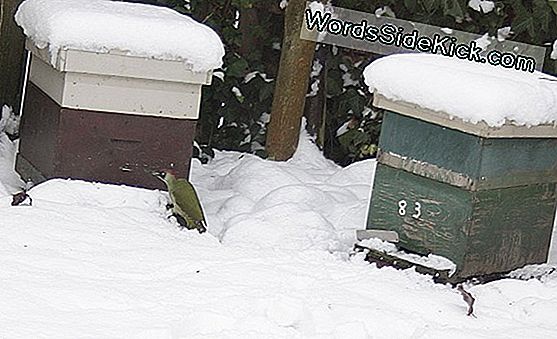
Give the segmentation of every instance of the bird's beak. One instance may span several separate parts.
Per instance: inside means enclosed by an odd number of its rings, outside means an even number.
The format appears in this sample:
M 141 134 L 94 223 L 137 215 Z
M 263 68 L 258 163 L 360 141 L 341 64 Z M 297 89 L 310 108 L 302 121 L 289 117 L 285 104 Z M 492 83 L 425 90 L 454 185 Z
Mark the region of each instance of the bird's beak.
M 165 173 L 166 172 L 158 171 L 153 171 L 155 172 L 151 172 L 151 174 L 159 179 L 164 181 Z

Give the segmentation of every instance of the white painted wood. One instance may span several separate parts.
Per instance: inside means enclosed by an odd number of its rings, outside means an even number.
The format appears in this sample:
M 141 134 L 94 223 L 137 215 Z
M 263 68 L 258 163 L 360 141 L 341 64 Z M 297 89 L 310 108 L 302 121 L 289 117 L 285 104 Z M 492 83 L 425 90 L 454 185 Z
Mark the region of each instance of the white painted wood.
M 91 73 L 92 74 L 115 75 L 125 77 L 148 79 L 209 85 L 211 79 L 207 73 L 192 72 L 187 65 L 182 62 L 140 58 L 115 54 L 108 54 L 96 53 L 73 50 L 67 50 L 62 54 L 66 59 L 61 63 L 63 72 Z
M 31 63 L 29 75 L 29 80 L 37 86 L 57 103 L 62 106 L 65 81 L 65 74 L 57 71 L 41 59 L 32 54 L 31 57 Z
M 96 74 L 128 77 L 176 82 L 180 82 L 210 85 L 212 77 L 212 72 L 192 72 L 191 65 L 184 61 L 176 60 L 162 60 L 150 58 L 145 58 L 125 55 L 123 51 L 117 51 L 113 50 L 106 53 L 99 53 L 70 49 L 68 50 L 61 50 L 54 58 L 54 68 L 61 72 L 70 72 Z M 52 65 L 52 57 L 47 47 L 40 49 L 35 46 L 31 41 L 26 40 L 26 48 L 47 63 Z
M 62 107 L 100 111 L 189 119 L 198 119 L 201 97 L 201 85 L 210 84 L 211 72 L 203 73 L 192 72 L 183 62 L 131 57 L 120 54 L 105 54 L 68 50 L 60 52 L 56 58 L 55 67 L 52 66 L 48 49 L 39 49 L 28 41 L 26 46 L 32 53 L 30 80 Z
M 200 106 L 201 90 L 201 85 L 174 82 L 170 82 L 81 73 L 66 73 L 66 78 L 62 106 L 71 108 L 123 113 L 170 117 L 177 118 L 197 119 Z
M 373 105 L 377 107 L 389 110 L 411 117 L 464 132 L 486 138 L 557 138 L 557 125 L 553 124 L 528 127 L 524 126 L 519 126 L 508 123 L 500 127 L 492 127 L 483 122 L 476 124 L 464 121 L 460 118 L 452 117 L 447 113 L 435 111 L 423 108 L 417 105 L 401 101 L 393 101 L 375 92 Z

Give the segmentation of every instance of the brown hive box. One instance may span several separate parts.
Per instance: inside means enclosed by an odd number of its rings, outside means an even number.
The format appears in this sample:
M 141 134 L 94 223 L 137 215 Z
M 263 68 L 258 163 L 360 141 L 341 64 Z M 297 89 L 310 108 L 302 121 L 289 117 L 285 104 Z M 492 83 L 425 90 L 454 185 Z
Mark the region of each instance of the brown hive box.
M 28 41 L 26 47 L 31 53 L 31 62 L 22 118 L 20 147 L 16 162 L 16 169 L 24 179 L 31 180 L 36 183 L 50 178 L 72 178 L 118 184 L 125 184 L 148 188 L 162 188 L 162 183 L 150 175 L 149 171 L 172 167 L 180 177 L 188 177 L 196 122 L 198 118 L 201 95 L 201 86 L 210 84 L 211 72 L 195 73 L 182 61 L 171 61 L 129 56 L 119 52 L 97 53 L 69 49 L 62 50 L 55 56 L 49 55 L 48 48 L 40 49 Z

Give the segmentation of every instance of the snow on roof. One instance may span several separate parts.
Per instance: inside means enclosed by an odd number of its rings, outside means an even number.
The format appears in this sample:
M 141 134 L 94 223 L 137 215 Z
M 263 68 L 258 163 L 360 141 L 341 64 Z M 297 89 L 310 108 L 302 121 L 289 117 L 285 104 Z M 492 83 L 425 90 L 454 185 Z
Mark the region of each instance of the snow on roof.
M 364 72 L 365 81 L 372 92 L 378 93 L 393 101 L 400 101 L 421 106 L 423 108 L 447 114 L 475 124 L 483 121 L 492 127 L 499 127 L 507 123 L 522 126 L 533 126 L 547 124 L 554 124 L 557 120 L 557 78 L 538 72 L 531 73 L 460 60 L 459 59 L 429 54 L 398 54 L 382 58 L 369 65 Z
M 95 52 L 122 51 L 129 55 L 169 60 L 179 60 L 191 64 L 194 71 L 206 71 L 221 67 L 224 48 L 219 36 L 210 28 L 188 17 L 168 8 L 148 5 L 104 0 L 26 0 L 20 6 L 15 16 L 15 20 L 29 38 L 40 48 L 48 47 L 52 56 L 56 55 L 60 49 L 77 49 Z

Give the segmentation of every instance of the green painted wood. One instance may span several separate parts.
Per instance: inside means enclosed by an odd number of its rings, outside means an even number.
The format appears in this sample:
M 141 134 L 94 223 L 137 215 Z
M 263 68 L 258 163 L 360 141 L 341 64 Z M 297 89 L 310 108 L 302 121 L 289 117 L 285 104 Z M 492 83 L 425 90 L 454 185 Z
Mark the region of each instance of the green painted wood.
M 382 152 L 389 152 L 404 158 L 406 162 L 417 161 L 427 165 L 433 165 L 468 177 L 471 183 L 470 190 L 480 190 L 509 187 L 532 184 L 557 182 L 557 139 L 543 138 L 521 138 L 517 139 L 505 138 L 486 139 L 469 134 L 391 112 L 386 112 L 383 123 L 379 146 Z M 457 185 L 451 177 L 428 168 L 422 175 L 453 185 Z M 405 167 L 408 171 L 408 169 L 416 165 Z M 391 166 L 397 166 L 392 163 L 387 164 Z
M 478 177 L 481 158 L 481 143 L 478 137 L 413 118 L 387 111 L 384 115 L 379 143 L 379 148 L 385 152 L 390 152 L 421 161 L 463 174 L 472 178 Z
M 470 224 L 468 236 L 468 246 L 461 274 L 466 275 L 489 274 L 496 268 L 499 272 L 511 270 L 529 264 L 546 263 L 549 251 L 555 214 L 556 198 L 556 184 L 539 184 L 501 189 L 479 191 L 473 193 L 473 216 Z
M 400 238 L 399 246 L 405 250 L 422 254 L 434 253 L 451 259 L 458 266 L 457 277 L 465 277 L 501 273 L 529 264 L 545 262 L 548 254 L 556 208 L 557 158 L 557 138 L 483 138 L 388 111 L 384 117 L 379 147 L 381 151 L 375 178 L 368 219 L 368 229 L 377 229 L 397 232 Z M 417 203 L 420 208 L 420 214 L 416 214 Z M 401 203 L 406 206 L 402 212 Z
M 480 169 L 479 168 L 480 189 L 488 189 L 502 187 L 511 187 L 520 185 L 553 182 L 557 182 L 557 139 L 542 138 L 514 139 L 482 139 L 482 151 Z
M 477 191 L 466 190 L 384 165 L 378 164 L 371 201 L 367 228 L 394 231 L 400 235 L 400 241 L 398 246 L 408 251 L 424 254 L 433 253 L 450 259 L 459 267 L 456 274 L 459 278 L 505 272 L 525 265 L 544 262 L 547 258 L 554 219 L 556 204 L 556 184 L 540 184 L 498 189 Z M 404 200 L 407 204 L 406 212 L 402 216 L 399 203 Z M 417 216 L 414 209 L 416 201 L 421 204 L 421 215 Z
M 378 163 L 376 171 L 368 221 L 368 229 L 378 229 L 395 231 L 399 234 L 400 240 L 398 244 L 403 249 L 423 255 L 433 253 L 447 257 L 457 264 L 462 264 L 466 248 L 467 227 L 472 214 L 472 201 L 469 192 L 457 188 L 453 186 L 415 175 L 402 170 L 398 170 Z M 400 207 L 405 200 L 407 206 L 404 213 Z M 421 212 L 418 217 L 416 202 L 420 205 Z

